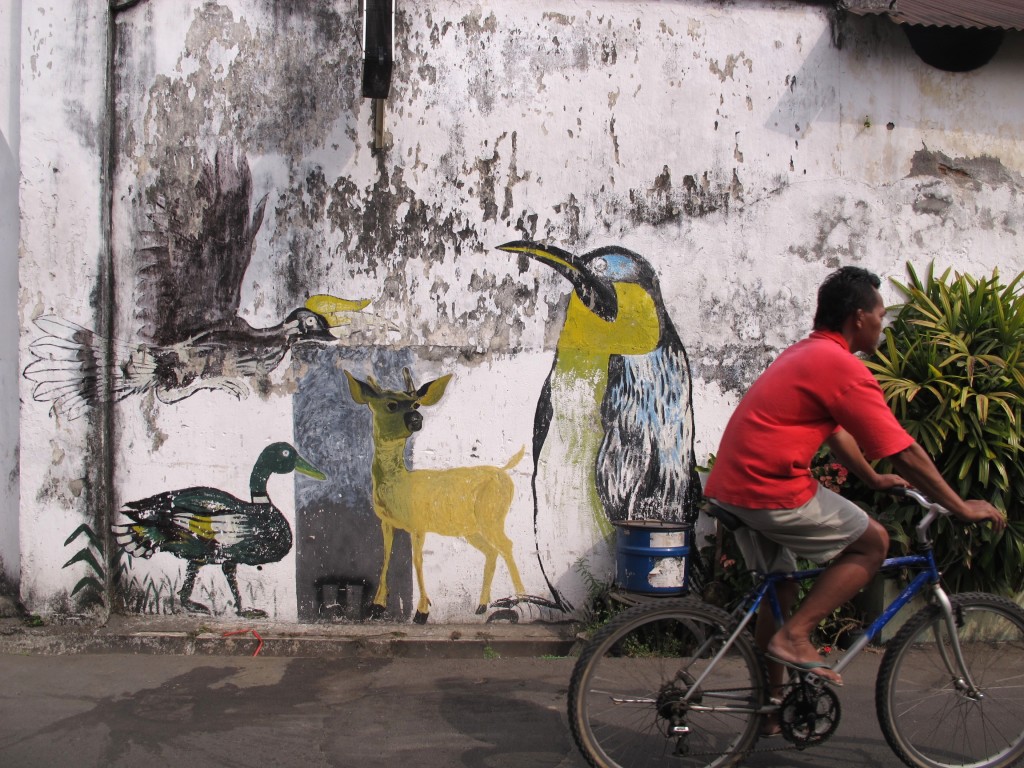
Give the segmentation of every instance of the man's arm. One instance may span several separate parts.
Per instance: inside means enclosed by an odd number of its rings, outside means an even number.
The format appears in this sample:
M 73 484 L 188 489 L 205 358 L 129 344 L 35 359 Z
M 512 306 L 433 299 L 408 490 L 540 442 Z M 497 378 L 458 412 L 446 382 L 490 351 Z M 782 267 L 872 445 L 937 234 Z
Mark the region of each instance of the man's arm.
M 959 518 L 965 521 L 974 523 L 991 521 L 996 531 L 1002 531 L 1007 524 L 1006 516 L 988 502 L 981 500 L 963 500 L 945 481 L 927 453 L 920 445 L 915 442 L 904 450 L 888 457 L 899 473 L 907 478 L 913 486 L 925 493 L 930 499 L 948 509 Z
M 829 437 L 826 442 L 834 456 L 849 470 L 873 490 L 885 490 L 895 487 L 905 487 L 909 484 L 904 478 L 894 474 L 878 474 L 865 458 L 853 436 L 844 429 L 840 428 Z

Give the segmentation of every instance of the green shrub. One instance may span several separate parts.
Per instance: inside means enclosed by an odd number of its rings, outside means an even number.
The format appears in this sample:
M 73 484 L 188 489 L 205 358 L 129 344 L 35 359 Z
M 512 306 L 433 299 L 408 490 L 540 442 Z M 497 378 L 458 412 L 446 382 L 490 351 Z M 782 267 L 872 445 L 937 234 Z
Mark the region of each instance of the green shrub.
M 1024 496 L 1021 432 L 1024 403 L 1024 296 L 1020 290 L 1024 272 L 1003 286 L 997 271 L 984 280 L 948 271 L 935 278 L 931 265 L 923 281 L 908 263 L 909 284 L 893 281 L 907 298 L 886 330 L 883 344 L 867 364 L 877 378 L 891 408 L 905 428 L 933 458 L 943 476 L 962 497 L 987 499 L 1009 515 L 1010 525 L 1000 538 L 987 526 L 970 526 L 948 518 L 940 521 L 935 537 L 935 552 L 947 583 L 953 591 L 980 590 L 1008 593 L 1024 589 L 1024 517 L 1020 503 Z M 920 508 L 875 500 L 875 509 L 884 509 L 882 520 L 890 530 L 895 555 L 906 552 Z

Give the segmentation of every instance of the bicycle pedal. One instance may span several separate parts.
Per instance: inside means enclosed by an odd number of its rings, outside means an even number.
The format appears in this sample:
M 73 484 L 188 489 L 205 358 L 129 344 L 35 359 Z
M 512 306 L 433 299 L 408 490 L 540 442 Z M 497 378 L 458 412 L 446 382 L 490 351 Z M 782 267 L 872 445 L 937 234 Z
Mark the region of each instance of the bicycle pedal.
M 805 684 L 810 685 L 816 688 L 821 688 L 829 682 L 827 679 L 812 672 L 807 672 L 803 677 Z

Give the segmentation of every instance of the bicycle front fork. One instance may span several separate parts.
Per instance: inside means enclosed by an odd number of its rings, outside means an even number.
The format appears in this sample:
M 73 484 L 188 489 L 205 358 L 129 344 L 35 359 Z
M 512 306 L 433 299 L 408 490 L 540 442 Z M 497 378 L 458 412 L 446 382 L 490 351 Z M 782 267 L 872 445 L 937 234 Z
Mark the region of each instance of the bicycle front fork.
M 953 606 L 947 594 L 939 584 L 934 584 L 932 590 L 936 603 L 941 611 L 944 624 L 950 640 L 949 647 L 952 651 L 952 660 L 946 647 L 942 642 L 941 633 L 937 625 L 934 630 L 935 639 L 944 663 L 957 689 L 972 699 L 981 700 L 984 696 L 975 683 L 965 662 L 959 640 L 958 625 L 962 623 L 962 616 L 955 615 Z

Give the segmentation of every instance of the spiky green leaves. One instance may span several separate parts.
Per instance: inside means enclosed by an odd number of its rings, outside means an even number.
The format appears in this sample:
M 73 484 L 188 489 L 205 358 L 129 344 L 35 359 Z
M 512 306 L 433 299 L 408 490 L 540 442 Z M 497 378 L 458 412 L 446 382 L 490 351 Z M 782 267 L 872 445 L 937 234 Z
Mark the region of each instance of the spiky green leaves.
M 937 542 L 936 552 L 954 589 L 1018 591 L 1024 588 L 1024 521 L 1020 502 L 1024 499 L 1024 469 L 1020 434 L 1024 417 L 1024 295 L 1021 290 L 1022 273 L 1004 285 L 997 271 L 985 279 L 946 271 L 936 278 L 931 266 L 922 280 L 908 263 L 909 283 L 894 282 L 906 298 L 906 303 L 894 310 L 895 316 L 877 353 L 866 363 L 877 378 L 888 401 L 901 423 L 935 460 L 944 477 L 964 498 L 985 498 L 1009 514 L 1011 525 L 1004 536 L 997 539 L 990 531 L 949 521 Z M 904 542 L 913 517 L 907 509 L 888 519 L 894 542 Z

